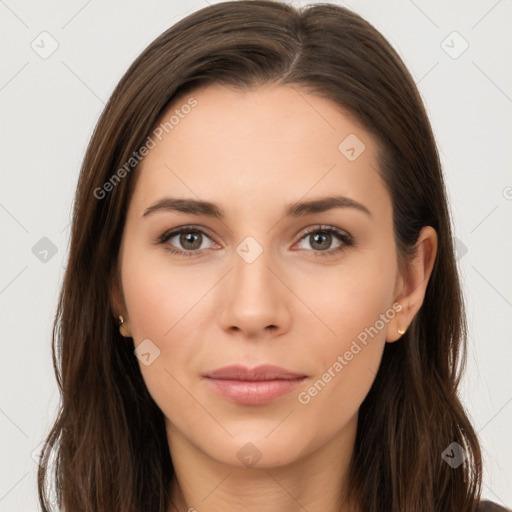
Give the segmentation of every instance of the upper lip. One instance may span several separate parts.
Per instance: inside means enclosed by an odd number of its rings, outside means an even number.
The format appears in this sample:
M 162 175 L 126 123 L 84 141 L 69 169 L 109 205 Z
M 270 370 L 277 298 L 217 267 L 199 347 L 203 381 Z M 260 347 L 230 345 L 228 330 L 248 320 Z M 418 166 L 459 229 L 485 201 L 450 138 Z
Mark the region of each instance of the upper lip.
M 252 368 L 251 369 L 240 365 L 230 365 L 207 373 L 203 376 L 209 378 L 231 380 L 256 381 L 275 380 L 288 380 L 306 377 L 306 375 L 293 372 L 277 366 L 271 365 L 262 365 Z

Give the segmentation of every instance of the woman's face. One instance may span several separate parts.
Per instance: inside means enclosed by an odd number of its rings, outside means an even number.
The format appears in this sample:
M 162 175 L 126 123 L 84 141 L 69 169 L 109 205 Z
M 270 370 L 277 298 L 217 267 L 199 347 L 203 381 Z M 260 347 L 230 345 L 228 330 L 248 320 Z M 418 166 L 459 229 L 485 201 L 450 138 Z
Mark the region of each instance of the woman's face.
M 122 289 L 126 327 L 138 351 L 139 363 L 147 388 L 165 416 L 171 451 L 184 443 L 213 459 L 231 465 L 277 466 L 290 463 L 332 443 L 349 446 L 353 443 L 358 410 L 377 373 L 385 341 L 396 339 L 400 306 L 395 302 L 401 290 L 393 232 L 391 199 L 377 171 L 377 146 L 371 136 L 330 102 L 292 87 L 266 86 L 242 94 L 216 85 L 196 91 L 173 105 L 162 119 L 165 123 L 175 113 L 174 122 L 151 137 L 155 143 L 136 172 L 137 182 L 128 210 L 120 254 Z M 212 371 L 236 364 L 248 369 L 272 364 L 301 377 L 284 381 L 271 374 L 256 374 L 257 382 L 208 378 Z M 173 210 L 170 198 L 211 204 L 219 215 L 211 215 L 211 208 L 193 206 Z M 334 197 L 347 199 L 317 207 L 308 203 Z M 182 108 L 191 96 L 198 102 L 193 108 Z M 169 198 L 169 207 L 151 208 Z

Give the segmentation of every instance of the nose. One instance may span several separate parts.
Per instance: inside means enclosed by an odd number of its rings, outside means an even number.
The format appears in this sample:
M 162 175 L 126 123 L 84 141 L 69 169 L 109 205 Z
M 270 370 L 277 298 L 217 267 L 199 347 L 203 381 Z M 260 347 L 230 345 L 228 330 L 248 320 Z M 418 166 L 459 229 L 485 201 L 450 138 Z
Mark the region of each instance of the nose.
M 245 259 L 238 254 L 234 255 L 232 269 L 224 283 L 219 297 L 221 326 L 225 330 L 242 334 L 246 338 L 260 339 L 277 336 L 289 329 L 291 319 L 290 310 L 291 293 L 285 284 L 285 280 L 275 261 L 270 257 L 268 252 L 264 250 L 255 260 Z

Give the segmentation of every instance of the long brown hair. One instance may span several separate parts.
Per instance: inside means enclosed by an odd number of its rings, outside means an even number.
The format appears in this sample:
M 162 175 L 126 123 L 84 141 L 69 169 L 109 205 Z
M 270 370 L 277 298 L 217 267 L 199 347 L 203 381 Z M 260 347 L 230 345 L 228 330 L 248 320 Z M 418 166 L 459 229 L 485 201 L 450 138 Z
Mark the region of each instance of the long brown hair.
M 126 211 L 138 166 L 129 160 L 144 145 L 171 101 L 195 88 L 215 83 L 248 90 L 264 83 L 289 84 L 328 99 L 353 115 L 377 140 L 381 148 L 379 171 L 391 195 L 397 256 L 402 263 L 412 254 L 421 227 L 431 225 L 438 233 L 438 253 L 422 306 L 402 340 L 386 344 L 380 368 L 371 390 L 360 407 L 356 443 L 350 471 L 350 490 L 364 512 L 475 511 L 481 487 L 481 456 L 476 434 L 458 397 L 458 384 L 465 357 L 466 326 L 444 183 L 434 137 L 416 86 L 400 58 L 381 34 L 359 16 L 340 6 L 321 4 L 298 9 L 276 1 L 245 0 L 215 4 L 191 14 L 163 33 L 141 53 L 119 82 L 100 118 L 85 155 L 76 192 L 69 257 L 53 329 L 53 362 L 62 398 L 59 414 L 47 438 L 38 476 L 39 500 L 44 511 L 53 510 L 49 493 L 53 488 L 58 507 L 68 512 L 167 512 L 170 502 L 169 490 L 173 471 L 162 413 L 146 389 L 132 345 L 125 343 L 113 318 L 111 284 L 117 276 L 117 260 Z M 466 461 L 455 470 L 442 459 L 442 452 L 454 441 L 463 447 Z M 124 166 L 123 179 L 112 178 Z M 52 453 L 56 463 L 50 472 Z

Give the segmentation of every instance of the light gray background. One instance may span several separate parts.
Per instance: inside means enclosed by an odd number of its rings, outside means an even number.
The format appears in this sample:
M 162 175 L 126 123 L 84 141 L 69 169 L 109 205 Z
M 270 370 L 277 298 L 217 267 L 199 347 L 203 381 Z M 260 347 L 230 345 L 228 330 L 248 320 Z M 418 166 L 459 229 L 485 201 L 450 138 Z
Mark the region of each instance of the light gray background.
M 149 42 L 185 15 L 207 5 L 207 1 L 70 1 L 0 0 L 2 61 L 0 84 L 2 185 L 0 195 L 1 250 L 0 297 L 1 315 L 1 396 L 0 411 L 1 451 L 0 510 L 6 512 L 37 510 L 36 481 L 37 452 L 55 416 L 59 399 L 50 356 L 51 329 L 68 250 L 69 226 L 73 196 L 84 151 L 103 106 L 124 71 Z M 501 504 L 512 505 L 512 428 L 511 330 L 512 294 L 511 257 L 512 177 L 510 172 L 512 135 L 511 0 L 485 0 L 473 2 L 353 0 L 347 5 L 374 24 L 393 44 L 415 77 L 431 118 L 441 154 L 454 219 L 470 329 L 468 369 L 462 395 L 482 441 L 486 466 L 483 495 Z M 51 240 L 58 252 L 45 255 L 36 245 L 44 236 Z M 50 51 L 53 38 L 59 46 L 50 56 L 40 54 Z

